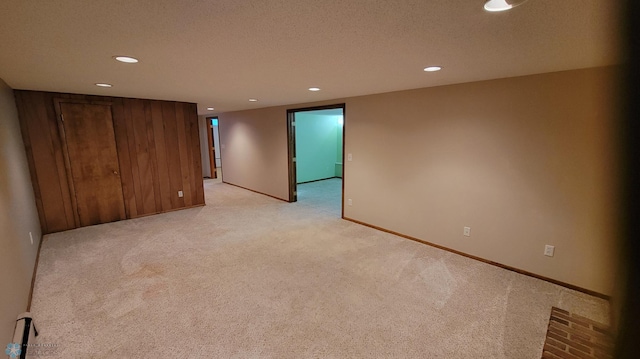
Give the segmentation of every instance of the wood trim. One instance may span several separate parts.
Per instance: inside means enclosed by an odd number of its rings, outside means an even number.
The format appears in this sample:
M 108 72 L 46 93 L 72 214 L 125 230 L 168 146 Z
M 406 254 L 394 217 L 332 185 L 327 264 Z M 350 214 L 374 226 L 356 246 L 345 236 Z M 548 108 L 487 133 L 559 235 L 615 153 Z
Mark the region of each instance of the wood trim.
M 222 183 L 224 183 L 230 185 L 259 194 L 263 195 L 282 201 L 289 203 L 290 201 L 268 194 L 254 190 L 235 184 L 223 181 Z
M 342 109 L 343 117 L 342 140 L 342 191 L 341 202 L 341 217 L 344 218 L 345 204 L 345 174 L 346 164 L 345 160 L 346 156 L 345 152 L 346 126 L 347 121 L 346 112 L 346 106 L 344 103 Z
M 210 167 L 210 178 L 215 179 L 217 178 L 217 174 L 215 162 L 215 145 L 213 135 L 213 129 L 212 120 L 218 117 L 207 117 L 205 118 L 207 130 L 208 147 L 207 150 L 209 159 Z
M 329 177 L 320 179 L 314 180 L 303 182 L 297 183 L 298 185 L 302 184 L 306 184 L 316 182 L 328 180 L 336 178 L 340 178 L 341 177 L 334 176 L 333 177 Z
M 296 157 L 295 126 L 294 124 L 295 120 L 295 112 L 287 110 L 287 134 L 288 168 L 288 181 L 289 193 L 288 202 L 297 202 L 297 163 L 292 160 Z
M 218 141 L 219 139 L 220 159 L 220 164 L 221 164 L 220 168 L 222 169 L 220 178 L 223 183 L 224 181 L 224 172 L 223 167 L 224 169 L 222 155 L 223 150 L 222 133 L 221 129 L 222 123 L 221 119 L 218 116 L 218 132 L 219 136 Z
M 346 103 L 341 103 L 337 104 L 289 109 L 287 109 L 287 132 L 288 154 L 288 166 L 289 188 L 289 202 L 297 202 L 297 172 L 297 163 L 292 160 L 296 155 L 295 128 L 293 125 L 295 118 L 295 113 L 299 112 L 316 111 L 335 109 L 342 109 L 343 115 L 343 122 L 346 117 Z M 343 123 L 343 166 L 342 199 L 342 216 L 344 216 L 344 147 L 345 142 L 344 121 Z
M 32 309 L 31 308 L 32 301 L 36 278 L 40 255 L 43 241 L 43 236 L 41 233 L 36 257 L 34 265 L 34 269 L 32 275 L 31 285 L 29 294 L 28 299 L 27 307 L 26 311 L 28 312 Z
M 321 106 L 317 106 L 307 107 L 301 108 L 287 109 L 287 112 L 299 112 L 316 111 L 334 109 L 339 109 L 339 108 L 343 109 L 343 116 L 344 114 L 344 109 L 347 105 L 344 103 L 339 103 L 337 104 L 325 105 Z
M 194 204 L 189 206 L 177 208 L 172 208 L 158 212 L 150 213 L 146 213 L 136 216 L 138 217 L 132 218 L 128 218 L 124 220 L 127 221 L 125 220 L 135 219 L 152 216 L 168 213 L 187 209 L 199 207 L 203 207 L 206 205 L 203 203 L 199 204 Z
M 436 244 L 420 239 L 397 232 L 363 222 L 343 216 L 343 219 L 348 221 L 368 227 L 404 238 L 456 254 L 472 259 L 524 275 L 545 281 L 590 295 L 610 301 L 611 297 L 607 295 L 594 291 L 557 280 L 543 276 L 530 272 L 496 262 L 479 257 L 456 250 Z

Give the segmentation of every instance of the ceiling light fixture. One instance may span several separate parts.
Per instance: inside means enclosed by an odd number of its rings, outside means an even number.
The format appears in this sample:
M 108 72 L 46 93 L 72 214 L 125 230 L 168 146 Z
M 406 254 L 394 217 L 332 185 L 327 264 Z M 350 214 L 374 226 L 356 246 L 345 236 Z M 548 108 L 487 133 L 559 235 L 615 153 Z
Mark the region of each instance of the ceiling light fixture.
M 509 10 L 527 1 L 528 0 L 487 0 L 484 6 L 484 10 L 491 12 L 497 12 Z
M 314 92 L 320 91 L 320 88 L 315 87 L 311 87 L 307 90 Z
M 111 88 L 113 85 L 106 83 L 96 83 L 95 85 L 100 87 Z
M 216 108 L 213 107 L 207 107 L 207 110 L 212 111 Z
M 247 101 L 252 102 L 257 102 L 258 100 L 254 98 L 251 98 Z
M 113 58 L 118 61 L 120 62 L 127 63 L 137 63 L 140 61 L 137 59 L 132 57 L 126 56 L 114 56 Z
M 425 70 L 423 71 L 428 72 L 434 72 L 439 71 L 443 68 L 439 66 L 430 66 L 423 69 Z

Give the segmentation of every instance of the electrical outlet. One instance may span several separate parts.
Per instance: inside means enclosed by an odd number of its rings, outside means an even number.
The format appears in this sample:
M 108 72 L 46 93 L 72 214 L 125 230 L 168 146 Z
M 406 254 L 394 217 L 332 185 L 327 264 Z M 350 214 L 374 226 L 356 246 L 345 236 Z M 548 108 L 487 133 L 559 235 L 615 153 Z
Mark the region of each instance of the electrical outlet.
M 348 153 L 347 157 L 347 161 L 352 161 L 352 154 L 350 153 Z
M 347 202 L 349 206 L 352 206 L 352 199 L 348 199 Z
M 35 244 L 34 243 L 33 239 L 32 232 L 29 232 L 29 234 L 31 245 Z
M 183 191 L 179 190 L 181 191 L 178 191 L 178 197 L 181 198 L 184 196 Z
M 551 245 L 545 245 L 544 255 L 546 256 L 553 257 L 554 255 L 554 253 L 555 247 Z
M 464 227 L 463 230 L 463 235 L 469 237 L 470 235 L 470 227 Z

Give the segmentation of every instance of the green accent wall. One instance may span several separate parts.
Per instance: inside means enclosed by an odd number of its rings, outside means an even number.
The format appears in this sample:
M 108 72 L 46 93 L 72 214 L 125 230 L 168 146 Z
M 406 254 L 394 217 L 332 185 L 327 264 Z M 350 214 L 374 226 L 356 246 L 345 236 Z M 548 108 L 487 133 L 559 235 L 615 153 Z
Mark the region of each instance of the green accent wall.
M 343 157 L 343 116 L 336 116 L 336 122 L 338 123 L 337 128 L 337 151 L 335 167 L 335 176 L 342 178 L 343 174 L 343 163 L 342 165 Z
M 297 183 L 300 183 L 342 176 L 342 166 L 336 164 L 341 162 L 342 154 L 342 124 L 338 122 L 343 116 L 333 114 L 336 110 L 328 110 L 327 112 L 332 114 L 323 114 L 323 111 L 318 111 L 300 112 L 295 114 L 296 148 L 296 165 Z

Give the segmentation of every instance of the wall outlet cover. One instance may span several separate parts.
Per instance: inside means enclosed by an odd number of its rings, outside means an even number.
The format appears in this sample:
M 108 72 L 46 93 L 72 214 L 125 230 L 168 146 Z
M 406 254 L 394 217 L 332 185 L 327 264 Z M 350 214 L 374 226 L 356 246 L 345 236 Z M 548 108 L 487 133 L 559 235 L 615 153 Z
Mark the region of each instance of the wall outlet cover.
M 463 235 L 469 237 L 470 235 L 470 227 L 464 227 L 463 230 Z
M 555 247 L 551 245 L 545 245 L 544 255 L 546 256 L 553 257 L 554 255 Z
M 183 196 L 183 191 L 178 191 L 178 197 L 182 198 L 184 195 Z

